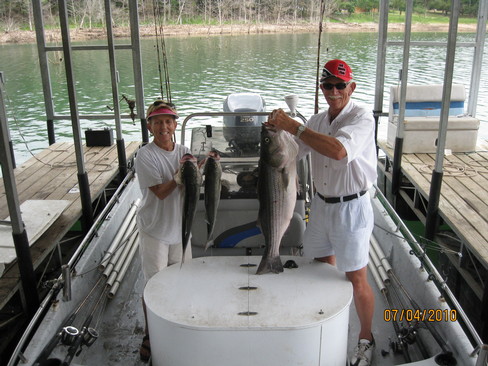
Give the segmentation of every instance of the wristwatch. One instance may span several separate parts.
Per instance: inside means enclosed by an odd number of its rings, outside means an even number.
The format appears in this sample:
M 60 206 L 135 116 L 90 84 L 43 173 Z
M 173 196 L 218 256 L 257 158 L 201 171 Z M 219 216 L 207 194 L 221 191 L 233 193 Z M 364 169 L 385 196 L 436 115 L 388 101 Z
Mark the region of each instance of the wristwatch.
M 300 138 L 301 134 L 305 131 L 306 127 L 305 125 L 300 124 L 298 128 L 297 127 L 297 132 L 295 134 L 296 137 L 299 138 Z

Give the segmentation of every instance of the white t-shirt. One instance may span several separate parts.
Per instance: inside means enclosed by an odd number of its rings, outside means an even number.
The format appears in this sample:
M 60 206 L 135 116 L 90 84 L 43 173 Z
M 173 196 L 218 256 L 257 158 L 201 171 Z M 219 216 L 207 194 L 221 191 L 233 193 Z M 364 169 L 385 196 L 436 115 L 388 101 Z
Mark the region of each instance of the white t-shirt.
M 339 161 L 320 154 L 299 140 L 300 156 L 304 156 L 307 152 L 311 152 L 311 161 L 315 187 L 318 192 L 325 196 L 334 197 L 349 195 L 368 190 L 377 179 L 377 161 L 375 141 L 374 136 L 375 124 L 372 112 L 350 100 L 337 117 L 330 123 L 329 116 L 327 111 L 312 116 L 307 123 L 307 127 L 315 131 L 337 138 L 343 145 L 347 152 L 347 156 Z
M 161 201 L 149 188 L 158 184 L 172 180 L 174 175 L 180 167 L 180 160 L 184 154 L 191 152 L 186 146 L 175 144 L 173 151 L 167 151 L 158 147 L 153 141 L 140 149 L 136 157 L 135 168 L 142 194 L 142 199 L 140 207 L 137 214 L 137 220 L 138 228 L 148 235 L 161 241 L 161 243 L 170 245 L 175 244 L 180 244 L 182 239 L 181 235 L 182 221 L 182 199 L 181 190 L 177 188 L 167 197 Z

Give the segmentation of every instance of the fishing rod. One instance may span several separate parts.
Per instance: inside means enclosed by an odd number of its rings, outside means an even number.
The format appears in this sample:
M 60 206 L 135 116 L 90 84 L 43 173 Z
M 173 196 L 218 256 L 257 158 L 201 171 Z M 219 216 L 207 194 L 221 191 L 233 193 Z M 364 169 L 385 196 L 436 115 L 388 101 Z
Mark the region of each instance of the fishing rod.
M 452 355 L 452 353 L 449 348 L 446 342 L 439 333 L 435 327 L 428 321 L 421 320 L 425 325 L 441 348 L 444 353 Z M 398 278 L 392 270 L 391 272 L 391 278 L 393 278 L 397 285 L 401 290 L 409 301 L 413 308 L 414 312 L 420 314 L 425 313 L 418 304 L 410 295 L 406 289 Z
M 392 302 L 389 296 L 383 276 L 381 276 L 379 272 L 379 268 L 373 259 L 370 251 L 370 260 L 368 264 L 368 267 L 378 288 L 382 294 L 385 300 L 388 309 L 391 311 L 394 309 Z M 397 337 L 397 342 L 393 342 L 390 345 L 394 351 L 398 351 L 398 345 L 400 346 L 401 352 L 405 358 L 405 362 L 409 363 L 411 360 L 408 350 L 408 345 L 405 341 L 398 323 L 396 318 L 392 322 L 395 333 Z M 392 345 L 395 344 L 395 346 Z
M 62 338 L 64 334 L 68 331 L 70 331 L 65 328 L 71 326 L 76 318 L 81 309 L 83 308 L 95 290 L 99 285 L 103 278 L 101 275 L 98 280 L 89 292 L 78 306 L 63 322 L 55 334 L 47 345 L 43 349 L 39 355 L 34 363 L 34 366 L 41 366 L 45 364 L 52 351 L 56 346 Z
M 82 349 L 81 350 L 82 345 L 86 345 L 88 347 L 92 345 L 98 337 L 98 332 L 94 329 L 90 327 L 94 314 L 97 310 L 98 306 L 103 302 L 106 302 L 108 298 L 106 295 L 110 287 L 111 286 L 105 285 L 104 289 L 98 298 L 91 311 L 88 315 L 83 324 L 82 329 L 75 337 L 75 338 L 68 350 L 68 352 L 64 360 L 61 365 L 64 366 L 69 366 L 71 362 L 75 355 L 77 356 L 81 353 Z
M 423 323 L 442 350 L 442 353 L 438 357 L 442 358 L 443 362 L 447 362 L 444 364 L 454 364 L 455 360 L 449 347 L 438 331 L 430 322 L 426 320 L 424 315 L 426 313 L 410 295 L 394 272 L 375 237 L 371 236 L 371 247 L 376 254 L 383 265 L 388 277 L 394 281 L 398 289 L 400 289 L 403 294 L 409 302 L 413 309 L 412 314 L 416 314 L 415 319 L 419 322 Z
M 325 0 L 321 0 L 320 11 L 319 29 L 317 53 L 316 77 L 315 94 L 315 102 L 314 113 L 317 114 L 319 110 L 318 95 L 319 95 L 318 88 L 319 90 L 320 72 L 320 56 L 321 42 L 321 38 L 323 27 L 323 19 L 325 12 Z
M 399 230 L 403 233 L 407 241 L 412 248 L 411 254 L 415 255 L 429 274 L 429 278 L 433 280 L 440 289 L 447 297 L 451 302 L 454 308 L 473 338 L 476 346 L 472 354 L 474 354 L 482 350 L 485 345 L 468 317 L 447 284 L 429 258 L 424 250 L 410 232 L 408 228 L 389 203 L 379 188 L 375 186 L 376 195 L 388 213 L 397 225 Z
M 375 248 L 377 242 L 374 236 L 372 236 L 370 242 L 370 269 L 378 287 L 383 294 L 389 310 L 391 314 L 397 314 L 398 309 L 405 309 L 405 305 L 401 298 L 401 297 L 397 290 L 392 284 L 389 276 L 387 272 L 391 267 L 387 261 L 380 260 Z M 398 344 L 406 356 L 405 358 L 407 362 L 411 362 L 408 352 L 407 346 L 416 343 L 424 359 L 430 357 L 421 338 L 417 336 L 418 322 L 414 324 L 408 319 L 405 319 L 408 326 L 400 328 L 397 323 L 398 317 L 393 316 L 392 319 L 395 332 L 397 336 L 398 342 L 392 342 L 391 347 L 395 352 L 399 350 Z M 397 302 L 399 306 L 393 308 L 393 298 L 390 293 L 394 294 Z

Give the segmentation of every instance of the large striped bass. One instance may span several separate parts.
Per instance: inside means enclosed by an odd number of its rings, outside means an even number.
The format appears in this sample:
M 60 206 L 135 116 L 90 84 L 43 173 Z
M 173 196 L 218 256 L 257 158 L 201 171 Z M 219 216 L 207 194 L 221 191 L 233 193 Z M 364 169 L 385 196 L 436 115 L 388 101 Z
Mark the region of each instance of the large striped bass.
M 279 254 L 279 250 L 282 238 L 290 223 L 296 203 L 297 193 L 297 182 L 296 159 L 298 151 L 298 145 L 290 133 L 282 130 L 276 132 L 268 130 L 263 124 L 261 131 L 260 158 L 258 168 L 258 198 L 260 204 L 258 218 L 258 223 L 264 236 L 266 248 L 256 274 L 262 274 L 270 272 L 276 273 L 283 272 L 283 266 Z
M 183 187 L 183 208 L 182 231 L 182 249 L 183 247 L 182 263 L 185 256 L 184 254 L 190 239 L 193 222 L 195 216 L 197 203 L 199 198 L 201 181 L 197 160 L 193 155 L 187 153 L 180 159 L 180 177 Z
M 205 249 L 213 245 L 213 233 L 220 199 L 221 189 L 221 179 L 222 171 L 220 163 L 220 157 L 218 153 L 211 151 L 205 160 L 205 164 L 203 169 L 203 173 L 205 177 L 204 186 L 204 195 L 205 215 L 207 226 L 207 241 Z

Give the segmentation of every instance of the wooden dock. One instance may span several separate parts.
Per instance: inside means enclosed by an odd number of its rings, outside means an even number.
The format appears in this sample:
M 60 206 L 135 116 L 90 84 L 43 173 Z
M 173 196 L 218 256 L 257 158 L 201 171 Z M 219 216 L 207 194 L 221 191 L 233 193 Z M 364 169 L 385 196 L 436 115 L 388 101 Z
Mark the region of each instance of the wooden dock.
M 74 144 L 70 142 L 60 142 L 50 146 L 15 169 L 15 176 L 20 204 L 28 200 L 65 200 L 69 201 L 68 205 L 57 220 L 31 245 L 31 254 L 34 267 L 36 269 L 58 244 L 65 235 L 81 217 L 82 211 L 79 189 Z M 103 195 L 104 191 L 119 173 L 117 150 L 116 144 L 106 147 L 89 147 L 83 146 L 85 166 L 89 181 L 91 198 L 93 202 Z M 0 279 L 0 310 L 10 300 L 20 286 L 18 266 L 14 263 L 6 266 L 5 271 Z M 0 191 L 0 220 L 9 216 L 5 189 L 1 178 Z M 140 142 L 125 142 L 127 162 L 132 159 L 140 146 Z
M 483 286 L 488 268 L 488 150 L 472 152 L 448 154 L 444 157 L 443 172 L 444 170 L 439 207 L 439 214 L 444 223 L 448 224 L 459 240 L 459 248 L 454 249 L 462 253 L 462 257 L 447 254 L 453 264 L 472 289 L 480 301 L 486 296 L 486 285 Z M 425 215 L 430 189 L 430 185 L 436 154 L 417 153 L 403 154 L 401 165 L 403 177 L 401 185 L 400 194 L 425 225 Z M 466 270 L 464 265 L 473 266 L 473 260 L 478 269 L 480 279 L 476 279 Z M 393 161 L 393 150 L 383 142 L 379 146 L 385 153 L 388 160 Z M 386 172 L 387 179 L 391 180 L 391 176 Z

